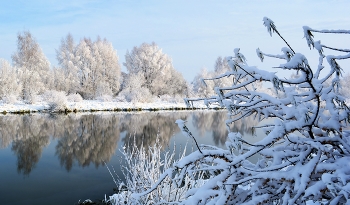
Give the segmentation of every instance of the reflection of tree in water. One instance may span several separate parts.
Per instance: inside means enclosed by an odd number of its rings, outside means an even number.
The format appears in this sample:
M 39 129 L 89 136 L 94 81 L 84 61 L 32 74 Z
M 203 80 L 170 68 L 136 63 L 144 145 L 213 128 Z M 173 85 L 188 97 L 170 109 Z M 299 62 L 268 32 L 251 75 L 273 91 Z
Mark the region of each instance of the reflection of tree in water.
M 0 148 L 5 148 L 9 146 L 10 144 L 15 138 L 17 134 L 17 130 L 19 126 L 19 118 L 14 116 L 0 116 Z
M 197 128 L 200 135 L 203 136 L 205 132 L 213 131 L 213 137 L 215 145 L 218 145 L 220 142 L 222 146 L 226 141 L 228 133 L 225 122 L 228 118 L 227 115 L 227 111 L 217 111 L 213 112 L 197 112 L 193 113 L 193 126 Z M 240 132 L 242 135 L 247 133 L 251 133 L 251 128 L 256 125 L 257 125 L 258 121 L 253 119 L 252 117 L 248 117 L 234 123 L 230 125 L 230 130 L 233 132 Z
M 24 175 L 28 175 L 32 170 L 38 162 L 41 157 L 42 151 L 42 150 L 49 142 L 49 137 L 47 136 L 34 136 L 32 137 L 27 139 L 16 141 L 13 142 L 12 149 L 17 156 L 17 170 L 20 174 L 22 171 Z
M 215 143 L 224 143 L 227 137 L 227 133 L 224 122 L 227 118 L 225 111 L 213 112 L 194 112 L 172 112 L 125 114 L 76 114 L 72 113 L 68 115 L 47 115 L 39 114 L 19 116 L 10 115 L 4 116 L 0 116 L 0 142 L 2 148 L 9 146 L 12 141 L 12 149 L 18 158 L 17 163 L 18 171 L 28 175 L 39 161 L 44 147 L 48 145 L 51 136 L 57 140 L 56 153 L 62 165 L 69 171 L 75 162 L 82 166 L 88 166 L 91 162 L 96 166 L 102 165 L 103 161 L 108 162 L 113 155 L 117 146 L 121 132 L 126 131 L 126 136 L 123 140 L 125 144 L 131 144 L 135 142 L 138 147 L 142 145 L 145 147 L 154 146 L 158 135 L 160 144 L 164 149 L 168 145 L 171 137 L 176 133 L 180 131 L 175 122 L 178 118 L 185 120 L 191 113 L 193 117 L 193 124 L 201 133 L 213 131 L 213 135 Z M 244 123 L 238 122 L 231 126 L 233 131 L 247 132 L 252 125 L 255 125 L 253 121 L 246 119 Z
M 44 117 L 36 115 L 26 115 L 24 116 L 15 118 L 16 120 L 11 119 L 12 126 L 7 130 L 6 134 L 12 134 L 13 138 L 12 149 L 17 156 L 17 169 L 19 173 L 23 172 L 23 174 L 28 175 L 32 170 L 38 162 L 41 156 L 44 147 L 46 147 L 49 143 L 50 130 L 51 126 L 50 125 L 51 121 L 48 120 Z
M 120 134 L 119 127 L 119 118 L 115 115 L 91 115 L 83 115 L 78 118 L 72 115 L 67 116 L 64 121 L 64 129 L 60 132 L 56 130 L 55 137 L 59 139 L 56 148 L 56 153 L 60 160 L 61 165 L 64 165 L 67 170 L 71 169 L 74 162 L 76 159 L 80 166 L 87 166 L 91 163 L 95 163 L 96 168 L 104 162 L 108 162 L 115 151 Z
M 213 131 L 213 136 L 214 142 L 217 146 L 219 142 L 224 143 L 228 134 L 228 132 L 225 126 L 225 121 L 227 118 L 227 111 L 215 111 L 211 112 L 205 111 L 203 112 L 196 112 L 192 114 L 193 122 L 192 120 L 193 125 L 198 131 L 200 136 L 204 136 L 205 132 L 208 132 Z
M 162 112 L 160 113 L 149 113 L 129 114 L 125 115 L 121 120 L 122 124 L 122 130 L 127 132 L 125 137 L 123 140 L 125 145 L 130 145 L 135 144 L 139 148 L 142 146 L 146 148 L 155 144 L 158 136 L 159 136 L 159 143 L 163 149 L 167 146 L 171 138 L 175 133 L 180 131 L 175 122 L 178 119 L 186 119 L 189 113 L 181 112 Z

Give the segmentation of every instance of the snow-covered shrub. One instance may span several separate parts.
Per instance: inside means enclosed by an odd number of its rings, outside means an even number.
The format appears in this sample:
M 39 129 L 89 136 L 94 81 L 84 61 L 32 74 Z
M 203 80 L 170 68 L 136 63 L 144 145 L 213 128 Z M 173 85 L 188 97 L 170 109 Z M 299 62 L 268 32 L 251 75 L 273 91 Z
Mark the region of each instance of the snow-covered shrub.
M 76 93 L 77 94 L 69 94 L 67 97 L 67 101 L 70 102 L 82 102 L 83 100 L 82 96 L 80 94 Z
M 181 201 L 185 199 L 187 191 L 192 188 L 200 187 L 203 183 L 203 171 L 196 175 L 189 175 L 182 179 L 176 182 L 171 180 L 171 178 L 166 178 L 156 184 L 158 179 L 168 175 L 168 171 L 174 162 L 184 157 L 186 150 L 181 151 L 178 157 L 175 153 L 175 144 L 172 151 L 167 151 L 163 154 L 161 145 L 159 143 L 159 137 L 155 144 L 146 150 L 143 146 L 137 147 L 135 142 L 132 147 L 128 148 L 124 146 L 122 152 L 125 164 L 122 164 L 121 169 L 123 174 L 124 182 L 121 181 L 118 175 L 118 183 L 113 175 L 111 169 L 108 168 L 112 176 L 114 181 L 118 187 L 118 193 L 109 197 L 109 202 L 113 204 L 162 204 L 175 201 Z M 154 189 L 154 191 L 144 194 L 141 196 L 137 194 L 147 191 L 149 189 Z M 179 172 L 174 174 L 175 177 L 181 173 Z M 198 180 L 194 180 L 195 177 Z
M 28 92 L 25 94 L 24 101 L 25 103 L 30 104 L 34 104 L 41 101 L 41 97 L 40 95 Z
M 131 89 L 127 88 L 121 91 L 118 96 L 118 99 L 124 99 L 128 102 L 134 102 L 134 103 L 138 102 L 145 103 L 152 102 L 154 97 L 151 94 L 147 88 L 142 87 L 142 88 Z M 123 101 L 125 100 L 121 100 Z
M 276 55 L 266 54 L 257 48 L 257 55 L 263 61 L 265 57 L 272 57 L 284 60 L 277 68 L 281 70 L 295 70 L 299 76 L 290 78 L 279 78 L 275 72 L 270 72 L 248 65 L 244 56 L 238 48 L 234 50 L 235 56 L 227 58 L 231 71 L 220 77 L 233 76 L 233 85 L 229 87 L 215 87 L 216 97 L 209 100 L 219 103 L 227 108 L 229 118 L 226 123 L 229 134 L 226 144 L 226 150 L 212 146 L 202 146 L 201 150 L 193 153 L 185 157 L 164 172 L 153 186 L 142 193 L 132 195 L 138 198 L 156 190 L 159 183 L 168 178 L 175 182 L 206 169 L 210 176 L 200 188 L 191 188 L 187 191 L 185 199 L 172 202 L 184 204 L 304 204 L 308 203 L 327 204 L 350 204 L 350 132 L 345 130 L 350 120 L 350 111 L 345 99 L 340 93 L 340 82 L 342 70 L 337 61 L 350 58 L 350 50 L 333 48 L 313 39 L 313 33 L 323 33 L 350 34 L 350 30 L 317 30 L 307 27 L 303 27 L 308 46 L 316 49 L 319 54 L 319 65 L 313 69 L 305 56 L 295 52 L 278 31 L 273 21 L 265 17 L 263 21 L 270 35 L 274 32 L 286 43 L 287 47 L 282 48 L 282 55 Z M 254 143 L 247 142 L 241 134 L 232 132 L 229 126 L 237 121 L 248 116 L 252 116 L 266 125 L 252 127 L 254 130 L 261 129 L 267 135 L 261 140 Z M 252 85 L 256 82 L 263 82 L 270 83 L 278 95 L 272 96 L 256 89 Z M 325 55 L 324 49 L 340 51 L 345 55 Z M 259 160 L 255 162 L 248 160 L 253 156 L 259 156 Z M 325 83 L 328 78 L 332 78 L 331 86 Z M 328 65 L 323 65 L 325 59 Z M 174 177 L 177 172 L 182 173 Z
M 43 97 L 43 100 L 47 102 L 51 111 L 63 111 L 66 109 L 67 105 L 67 99 L 66 95 L 64 91 L 60 91 L 50 90 L 44 93 L 42 97 Z
M 176 95 L 174 96 L 166 95 L 162 95 L 158 97 L 159 100 L 163 102 L 176 103 L 181 103 L 179 102 L 183 103 L 183 96 Z
M 122 95 L 118 94 L 114 99 L 114 102 L 127 102 L 127 100 L 126 100 L 124 95 Z
M 112 102 L 113 101 L 113 97 L 110 95 L 102 95 L 98 97 L 96 97 L 96 100 L 103 102 Z
M 153 97 L 149 89 L 146 87 L 142 85 L 143 79 L 143 77 L 140 72 L 135 74 L 131 73 L 132 74 L 128 74 L 125 80 L 125 84 L 122 91 L 118 94 L 118 98 L 125 99 L 125 101 L 130 102 L 151 102 L 153 101 Z
M 16 102 L 17 102 L 17 100 L 18 96 L 11 94 L 9 94 L 2 97 L 3 102 L 8 104 L 12 104 Z

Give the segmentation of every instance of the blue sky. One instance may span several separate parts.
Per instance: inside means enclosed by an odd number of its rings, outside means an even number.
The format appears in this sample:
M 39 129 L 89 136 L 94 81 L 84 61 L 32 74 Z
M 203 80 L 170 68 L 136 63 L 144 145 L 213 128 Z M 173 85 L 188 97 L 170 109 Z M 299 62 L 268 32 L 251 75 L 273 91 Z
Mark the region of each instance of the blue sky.
M 272 19 L 280 32 L 288 41 L 295 51 L 306 54 L 310 63 L 317 62 L 317 53 L 309 50 L 303 37 L 302 26 L 306 25 L 316 29 L 345 29 L 350 30 L 350 1 L 338 0 L 280 1 L 276 0 L 262 1 L 255 0 L 249 1 L 221 0 L 223 1 L 195 0 L 160 1 L 92 0 L 33 0 L 29 1 L 21 0 L 1 1 L 0 12 L 0 57 L 11 61 L 11 56 L 16 50 L 16 36 L 20 31 L 28 30 L 33 34 L 53 66 L 57 64 L 55 57 L 55 51 L 58 47 L 62 38 L 71 33 L 77 43 L 83 36 L 95 39 L 98 35 L 111 42 L 118 53 L 121 65 L 123 63 L 126 51 L 145 42 L 149 43 L 155 42 L 172 58 L 174 67 L 181 72 L 187 80 L 192 80 L 197 73 L 204 67 L 211 71 L 217 57 L 233 55 L 233 49 L 239 47 L 248 60 L 249 64 L 272 71 L 272 66 L 277 66 L 283 62 L 271 60 L 261 63 L 254 50 L 258 47 L 265 53 L 279 54 L 281 47 L 285 46 L 281 40 L 274 34 L 271 38 L 262 24 L 262 18 L 266 16 Z M 349 49 L 350 41 L 350 35 L 346 36 L 334 37 L 316 34 L 315 39 L 321 39 L 322 43 Z

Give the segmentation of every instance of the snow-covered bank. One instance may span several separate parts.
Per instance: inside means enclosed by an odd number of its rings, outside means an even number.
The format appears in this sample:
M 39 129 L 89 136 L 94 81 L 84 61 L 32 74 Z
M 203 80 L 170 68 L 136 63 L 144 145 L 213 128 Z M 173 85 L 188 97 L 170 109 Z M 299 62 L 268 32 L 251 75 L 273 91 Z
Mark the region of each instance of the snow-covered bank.
M 148 110 L 152 111 L 159 110 L 178 110 L 188 109 L 185 103 L 171 102 L 159 101 L 151 103 L 141 103 L 119 102 L 105 102 L 97 100 L 84 100 L 80 102 L 67 102 L 65 106 L 66 108 L 65 110 L 69 112 L 75 112 L 98 111 L 135 111 Z M 0 113 L 4 114 L 9 113 L 19 113 L 42 112 L 51 112 L 49 103 L 44 101 L 39 102 L 32 104 L 27 104 L 23 102 L 19 101 L 15 103 L 9 104 L 0 101 Z M 198 109 L 206 109 L 206 106 L 202 103 L 199 102 L 194 104 L 194 107 Z

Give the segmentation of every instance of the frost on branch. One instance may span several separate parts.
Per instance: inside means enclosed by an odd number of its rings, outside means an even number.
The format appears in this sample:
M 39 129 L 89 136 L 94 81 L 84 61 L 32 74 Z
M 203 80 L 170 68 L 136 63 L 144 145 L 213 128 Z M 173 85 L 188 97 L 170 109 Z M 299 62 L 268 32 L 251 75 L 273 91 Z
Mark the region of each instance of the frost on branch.
M 319 65 L 313 69 L 305 56 L 295 52 L 286 41 L 278 32 L 272 20 L 264 17 L 264 23 L 270 34 L 272 30 L 283 39 L 289 48 L 282 48 L 283 55 L 276 55 L 266 54 L 258 49 L 257 54 L 261 60 L 265 57 L 271 57 L 286 61 L 275 68 L 281 71 L 286 70 L 296 71 L 297 75 L 288 79 L 278 77 L 276 73 L 268 72 L 249 65 L 238 48 L 234 50 L 235 57 L 226 57 L 232 70 L 216 77 L 221 78 L 231 76 L 233 82 L 231 86 L 215 87 L 216 96 L 209 98 L 210 102 L 216 102 L 227 108 L 229 117 L 226 121 L 229 133 L 225 149 L 209 146 L 202 147 L 201 153 L 195 152 L 175 163 L 173 170 L 177 170 L 182 173 L 172 180 L 202 171 L 207 173 L 205 183 L 200 187 L 193 188 L 188 191 L 185 199 L 175 202 L 183 204 L 302 204 L 316 202 L 324 204 L 350 204 L 350 145 L 349 132 L 345 131 L 350 120 L 350 112 L 345 98 L 340 94 L 342 89 L 339 85 L 342 70 L 338 61 L 350 58 L 350 51 L 346 49 L 337 49 L 311 41 L 312 32 L 335 33 L 350 34 L 344 30 L 324 30 L 318 31 L 307 27 L 306 32 L 308 45 L 315 46 L 319 56 Z M 262 130 L 266 136 L 260 141 L 253 143 L 248 143 L 244 136 L 231 132 L 231 125 L 240 120 L 250 116 L 261 121 L 261 125 L 252 127 L 256 130 Z M 272 95 L 255 89 L 252 85 L 257 82 L 270 83 L 278 94 Z M 344 55 L 327 55 L 326 49 L 340 51 Z M 254 156 L 258 156 L 258 162 L 250 159 Z M 325 58 L 328 65 L 322 65 Z M 334 83 L 327 84 L 327 79 Z M 189 105 L 190 99 L 185 99 Z

